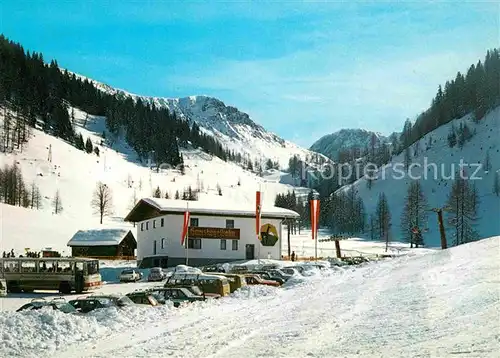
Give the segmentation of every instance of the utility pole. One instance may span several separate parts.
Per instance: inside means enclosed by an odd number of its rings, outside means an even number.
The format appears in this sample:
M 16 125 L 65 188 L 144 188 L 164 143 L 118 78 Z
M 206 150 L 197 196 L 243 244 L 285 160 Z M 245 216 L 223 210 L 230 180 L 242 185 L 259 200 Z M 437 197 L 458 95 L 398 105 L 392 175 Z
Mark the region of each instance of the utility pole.
M 441 209 L 437 211 L 438 216 L 438 220 L 440 232 L 441 240 L 441 245 L 442 249 L 447 249 L 447 244 L 444 226 L 443 222 L 442 209 Z
M 288 219 L 287 222 L 287 234 L 288 252 L 288 257 L 292 256 L 291 255 L 291 241 L 290 237 L 291 233 L 290 220 L 292 219 Z
M 442 249 L 447 249 L 447 243 L 445 231 L 443 222 L 443 218 L 442 211 L 443 213 L 443 208 L 434 208 L 430 211 L 432 211 L 437 213 L 439 229 L 440 230 L 441 246 Z
M 334 239 L 336 252 L 336 257 L 340 259 L 341 259 L 341 253 L 340 244 L 340 240 L 348 239 L 347 238 L 347 237 L 343 235 L 333 235 L 329 237 L 332 239 Z

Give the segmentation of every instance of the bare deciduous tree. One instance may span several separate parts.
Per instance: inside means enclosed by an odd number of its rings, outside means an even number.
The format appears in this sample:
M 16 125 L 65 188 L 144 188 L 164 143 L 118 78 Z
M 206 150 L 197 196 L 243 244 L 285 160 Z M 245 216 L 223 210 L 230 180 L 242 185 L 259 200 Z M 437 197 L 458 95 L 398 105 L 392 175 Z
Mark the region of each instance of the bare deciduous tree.
M 91 204 L 95 211 L 95 213 L 100 215 L 100 225 L 103 221 L 103 217 L 112 214 L 112 196 L 111 189 L 105 184 L 99 181 L 96 186 Z
M 30 205 L 31 203 L 31 208 L 41 209 L 42 205 L 42 196 L 40 192 L 39 187 L 33 182 L 31 186 L 31 190 L 30 195 L 31 193 L 31 198 Z
M 62 204 L 61 196 L 60 195 L 59 190 L 57 190 L 52 203 L 53 205 L 55 215 L 61 213 L 63 209 Z

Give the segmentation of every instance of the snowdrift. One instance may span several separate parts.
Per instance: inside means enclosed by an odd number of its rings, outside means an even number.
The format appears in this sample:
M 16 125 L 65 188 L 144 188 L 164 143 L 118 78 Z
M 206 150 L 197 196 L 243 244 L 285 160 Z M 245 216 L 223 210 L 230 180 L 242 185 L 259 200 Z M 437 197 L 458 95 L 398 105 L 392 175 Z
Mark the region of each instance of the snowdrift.
M 132 307 L 124 311 L 102 311 L 83 317 L 64 315 L 52 311 L 27 313 L 4 312 L 0 313 L 0 328 L 2 332 L 0 350 L 2 356 L 40 357 L 45 356 L 59 357 L 154 356 L 160 353 L 173 357 L 232 357 L 236 349 L 241 357 L 269 356 L 308 356 L 321 357 L 344 356 L 455 356 L 460 353 L 469 356 L 494 357 L 497 351 L 500 325 L 497 319 L 500 309 L 498 284 L 500 237 L 494 237 L 477 242 L 413 257 L 404 256 L 358 268 L 349 268 L 302 278 L 302 282 L 288 288 L 250 287 L 235 293 L 231 297 L 195 304 L 176 310 L 169 307 L 149 308 Z

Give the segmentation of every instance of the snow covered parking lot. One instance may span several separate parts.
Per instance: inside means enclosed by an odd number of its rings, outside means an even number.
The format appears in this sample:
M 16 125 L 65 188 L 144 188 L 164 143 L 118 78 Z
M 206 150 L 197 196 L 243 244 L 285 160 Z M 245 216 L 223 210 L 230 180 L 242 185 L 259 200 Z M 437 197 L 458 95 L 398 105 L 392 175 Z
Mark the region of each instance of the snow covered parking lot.
M 119 311 L 110 309 L 80 317 L 50 311 L 19 313 L 4 310 L 0 315 L 1 342 L 0 352 L 1 356 L 46 357 L 234 357 L 236 353 L 241 357 L 330 357 L 347 356 L 386 357 L 445 356 L 495 357 L 500 341 L 499 263 L 498 258 L 500 236 L 450 249 L 411 257 L 401 257 L 356 268 L 349 267 L 342 271 L 330 271 L 305 278 L 300 282 L 280 289 L 268 287 L 250 287 L 227 298 L 194 304 L 180 309 L 165 306 L 154 308 L 134 307 Z M 104 290 L 123 289 L 123 285 L 108 285 Z M 125 286 L 130 290 L 134 288 L 130 285 L 146 285 L 138 283 Z M 5 298 L 3 302 L 19 299 Z

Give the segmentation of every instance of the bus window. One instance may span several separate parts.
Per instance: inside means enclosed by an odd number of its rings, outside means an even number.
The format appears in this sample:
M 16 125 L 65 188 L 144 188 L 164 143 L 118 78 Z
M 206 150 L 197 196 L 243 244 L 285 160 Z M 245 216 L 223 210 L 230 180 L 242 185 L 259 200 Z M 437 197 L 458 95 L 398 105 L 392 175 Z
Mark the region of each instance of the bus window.
M 56 262 L 47 260 L 48 261 L 40 261 L 38 262 L 39 272 L 56 272 Z
M 98 274 L 99 272 L 99 268 L 98 261 L 92 261 L 87 263 L 87 274 L 90 275 Z
M 75 272 L 82 272 L 83 274 L 83 262 L 79 261 L 78 261 L 76 262 L 75 263 Z
M 21 261 L 21 272 L 24 273 L 32 273 L 36 272 L 36 262 L 34 261 Z
M 19 272 L 19 262 L 16 260 L 12 261 L 8 260 L 4 260 L 4 272 L 14 273 Z
M 59 261 L 57 264 L 57 272 L 68 273 L 72 272 L 72 263 L 67 261 Z

